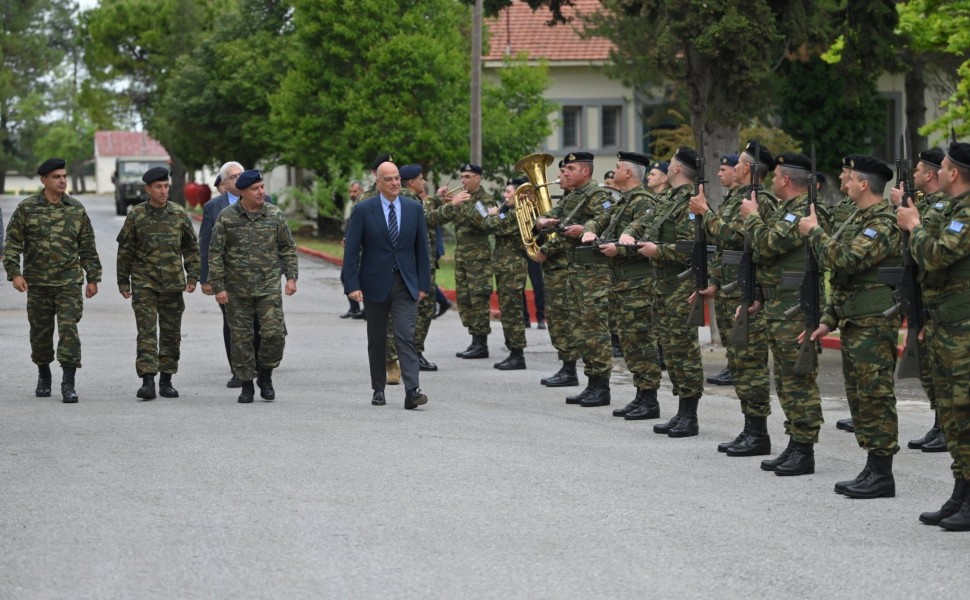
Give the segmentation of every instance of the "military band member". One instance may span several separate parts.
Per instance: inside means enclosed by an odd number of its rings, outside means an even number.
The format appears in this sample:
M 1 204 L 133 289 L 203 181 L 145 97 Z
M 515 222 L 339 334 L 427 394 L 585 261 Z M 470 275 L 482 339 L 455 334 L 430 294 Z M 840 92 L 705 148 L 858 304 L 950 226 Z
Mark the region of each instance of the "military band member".
M 497 370 L 518 370 L 527 369 L 523 351 L 526 346 L 525 325 L 522 315 L 525 309 L 523 303 L 527 272 L 526 256 L 518 223 L 518 215 L 511 198 L 507 198 L 503 210 L 496 206 L 490 208 L 486 223 L 494 233 L 495 244 L 493 252 L 493 261 L 498 298 L 505 344 L 510 353 L 506 359 L 493 365 Z
M 43 187 L 42 193 L 26 198 L 17 206 L 8 224 L 3 257 L 7 277 L 18 292 L 27 292 L 27 313 L 30 329 L 31 359 L 38 367 L 38 379 L 35 394 L 38 398 L 51 396 L 52 375 L 49 364 L 55 359 L 53 340 L 55 323 L 58 331 L 58 343 L 56 357 L 62 368 L 61 394 L 64 403 L 75 403 L 79 400 L 75 387 L 76 369 L 81 368 L 81 345 L 77 328 L 83 312 L 82 285 L 85 297 L 90 298 L 97 294 L 102 271 L 95 244 L 94 232 L 88 215 L 80 202 L 66 194 L 67 184 L 66 160 L 51 157 L 37 168 Z
M 235 183 L 241 194 L 240 200 L 219 214 L 215 225 L 210 250 L 209 280 L 218 303 L 227 305 L 231 330 L 233 371 L 242 382 L 242 390 L 238 398 L 239 403 L 252 403 L 255 395 L 254 376 L 263 400 L 275 400 L 275 391 L 272 380 L 272 371 L 279 366 L 283 355 L 286 334 L 282 306 L 280 279 L 281 268 L 286 280 L 285 295 L 293 295 L 297 290 L 298 269 L 295 244 L 284 215 L 277 206 L 265 202 L 265 191 L 261 171 L 251 170 L 242 173 Z M 259 320 L 261 340 L 258 359 L 253 345 L 254 319 Z
M 170 186 L 168 168 L 156 167 L 145 172 L 142 177 L 149 200 L 130 209 L 118 238 L 117 279 L 121 296 L 131 300 L 136 319 L 137 335 L 136 372 L 143 381 L 135 396 L 149 401 L 156 397 L 154 376 L 160 372 L 159 393 L 164 397 L 171 398 L 180 396 L 172 384 L 172 376 L 177 372 L 180 353 L 181 321 L 185 306 L 182 292 L 193 293 L 200 274 L 199 246 L 191 220 L 183 207 L 168 200 Z
M 850 158 L 846 180 L 847 193 L 856 205 L 855 214 L 830 236 L 820 225 L 814 210 L 798 222 L 799 231 L 810 240 L 820 268 L 830 271 L 831 293 L 819 327 L 811 334 L 814 341 L 837 328 L 841 331 L 841 348 L 846 392 L 858 443 L 869 454 L 866 466 L 854 480 L 838 482 L 834 491 L 853 498 L 891 497 L 895 495 L 895 483 L 892 469 L 893 457 L 898 451 L 898 426 L 894 385 L 899 316 L 888 317 L 883 314 L 895 305 L 892 288 L 879 282 L 878 268 L 900 264 L 899 232 L 891 205 L 883 199 L 886 184 L 893 176 L 891 169 L 873 156 Z
M 734 354 L 734 346 L 728 343 L 729 326 L 733 320 L 733 312 L 737 305 L 735 299 L 728 299 L 726 294 L 715 292 L 715 316 L 722 345 L 725 349 L 728 365 L 719 374 L 705 378 L 708 383 L 724 386 L 733 385 L 730 367 Z M 738 153 L 720 156 L 717 176 L 720 184 L 725 190 L 725 195 L 717 210 L 718 216 L 726 210 L 725 206 L 731 197 L 733 191 L 738 187 L 739 183 L 736 178 L 736 168 L 739 157 Z M 711 287 L 717 286 L 717 291 L 721 292 L 721 287 L 731 279 L 732 275 L 737 276 L 732 268 L 725 279 L 724 267 L 720 259 L 723 254 L 723 249 L 720 244 L 715 243 L 716 251 L 710 266 L 710 279 Z M 707 234 L 709 239 L 716 238 L 709 230 Z M 692 212 L 694 209 L 694 202 L 692 198 Z
M 673 394 L 679 398 L 678 413 L 666 423 L 654 425 L 654 432 L 676 438 L 695 436 L 699 433 L 697 413 L 698 404 L 703 392 L 703 374 L 697 330 L 686 325 L 690 309 L 688 298 L 694 291 L 694 278 L 679 279 L 678 275 L 687 268 L 687 256 L 676 251 L 676 242 L 680 240 L 693 241 L 694 227 L 689 214 L 689 200 L 695 193 L 692 182 L 696 176 L 697 154 L 692 148 L 680 147 L 671 158 L 667 176 L 672 189 L 668 195 L 658 203 L 652 212 L 638 219 L 626 227 L 619 239 L 620 243 L 628 244 L 640 241 L 640 253 L 651 259 L 656 276 L 655 291 L 657 299 L 656 318 L 662 325 L 660 336 L 665 355 L 668 374 L 673 385 Z
M 922 225 L 917 206 L 900 207 L 897 212 L 898 225 L 903 229 L 912 232 L 909 242 L 913 257 L 920 269 L 926 273 L 924 284 L 932 291 L 926 308 L 929 316 L 924 331 L 929 352 L 939 418 L 953 462 L 951 468 L 954 479 L 954 487 L 950 497 L 939 510 L 920 514 L 920 521 L 954 531 L 970 531 L 970 234 L 970 143 L 952 143 L 938 171 L 941 190 L 952 198 L 944 211 L 943 227 L 933 233 Z

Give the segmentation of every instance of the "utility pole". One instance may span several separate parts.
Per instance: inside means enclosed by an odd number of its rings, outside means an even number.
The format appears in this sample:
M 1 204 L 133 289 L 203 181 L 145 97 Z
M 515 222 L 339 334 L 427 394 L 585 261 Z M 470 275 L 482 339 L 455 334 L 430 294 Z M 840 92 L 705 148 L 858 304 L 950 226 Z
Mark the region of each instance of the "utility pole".
M 472 163 L 482 165 L 481 109 L 481 68 L 482 46 L 483 0 L 476 0 L 473 14 L 471 60 L 470 119 L 470 159 Z

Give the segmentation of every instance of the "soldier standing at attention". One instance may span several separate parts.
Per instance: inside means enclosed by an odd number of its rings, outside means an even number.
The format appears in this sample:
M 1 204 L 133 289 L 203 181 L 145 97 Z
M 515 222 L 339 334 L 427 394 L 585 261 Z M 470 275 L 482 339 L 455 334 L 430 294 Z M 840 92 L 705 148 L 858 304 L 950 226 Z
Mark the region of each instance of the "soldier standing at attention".
M 950 467 L 955 481 L 951 496 L 938 511 L 922 513 L 919 518 L 923 523 L 937 525 L 952 531 L 970 531 L 970 250 L 970 149 L 970 143 L 952 143 L 939 170 L 939 181 L 943 191 L 951 197 L 946 213 L 945 226 L 934 234 L 922 226 L 917 206 L 900 207 L 897 212 L 898 225 L 903 229 L 912 232 L 909 242 L 913 257 L 918 266 L 927 276 L 924 282 L 932 291 L 927 309 L 929 317 L 924 328 L 930 355 L 939 418 L 953 462 Z
M 846 393 L 858 443 L 868 454 L 867 464 L 855 479 L 836 483 L 835 492 L 854 498 L 894 497 L 895 485 L 892 469 L 893 457 L 898 451 L 898 426 L 894 386 L 899 316 L 888 317 L 883 314 L 896 305 L 890 286 L 879 283 L 879 267 L 899 265 L 900 261 L 899 231 L 891 205 L 883 199 L 886 184 L 893 176 L 892 169 L 871 155 L 850 158 L 846 180 L 848 194 L 858 208 L 841 229 L 829 236 L 820 224 L 814 210 L 798 222 L 799 233 L 809 238 L 821 269 L 830 271 L 831 294 L 819 326 L 810 336 L 815 341 L 837 328 L 841 331 L 841 349 Z
M 55 359 L 53 340 L 55 322 L 58 329 L 57 358 L 63 372 L 61 391 L 64 404 L 79 402 L 75 387 L 76 369 L 81 367 L 81 346 L 77 329 L 83 310 L 81 290 L 86 275 L 85 297 L 91 298 L 97 294 L 102 271 L 96 248 L 93 228 L 82 203 L 66 194 L 67 182 L 66 160 L 52 157 L 40 165 L 37 171 L 44 189 L 41 193 L 23 200 L 14 211 L 7 228 L 3 260 L 8 279 L 18 292 L 27 292 L 27 314 L 30 327 L 31 358 L 38 367 L 39 374 L 35 394 L 38 398 L 51 396 L 52 375 L 49 364 Z
M 739 303 L 740 289 L 730 295 L 721 292 L 723 285 L 737 279 L 737 267 L 724 265 L 722 261 L 724 249 L 739 250 L 743 249 L 743 238 L 727 227 L 716 227 L 721 235 L 729 236 L 735 243 L 728 246 L 729 242 L 714 234 L 710 229 L 714 223 L 706 222 L 707 234 L 715 242 L 716 250 L 710 266 L 710 287 L 702 295 L 714 295 L 715 318 L 717 323 L 722 346 L 726 352 L 727 365 L 719 374 L 705 378 L 708 383 L 725 386 L 733 384 L 731 368 L 735 352 L 734 346 L 728 343 L 729 326 L 733 321 L 734 311 Z M 713 220 L 731 222 L 736 214 L 740 199 L 731 202 L 734 191 L 740 186 L 736 176 L 736 168 L 739 158 L 738 153 L 720 156 L 717 174 L 719 182 L 727 192 L 715 214 L 703 220 Z M 697 214 L 694 208 L 700 208 L 700 200 L 706 205 L 706 197 L 700 195 L 696 203 L 692 197 L 691 209 Z M 704 217 L 709 210 L 709 206 L 700 216 Z
M 528 271 L 525 252 L 518 225 L 518 212 L 514 209 L 512 197 L 507 197 L 502 210 L 496 205 L 489 209 L 489 215 L 485 221 L 494 234 L 495 244 L 493 254 L 493 264 L 504 338 L 506 347 L 511 352 L 506 359 L 493 365 L 497 370 L 520 370 L 527 369 L 523 351 L 526 346 L 525 325 L 522 315 L 525 310 L 523 299 Z
M 199 246 L 192 223 L 184 208 L 168 200 L 170 186 L 168 169 L 156 166 L 144 173 L 142 178 L 149 200 L 131 209 L 118 236 L 117 279 L 121 295 L 126 299 L 131 299 L 137 325 L 137 347 L 136 370 L 143 383 L 135 396 L 148 401 L 156 397 L 154 375 L 161 372 L 158 392 L 164 397 L 171 398 L 180 396 L 172 384 L 172 375 L 177 372 L 180 353 L 181 321 L 185 306 L 182 292 L 193 293 L 200 274 Z
M 839 232 L 844 224 L 855 214 L 856 208 L 855 204 L 847 194 L 847 190 L 846 186 L 850 170 L 849 167 L 850 162 L 860 155 L 848 155 L 843 158 L 839 176 L 840 190 L 842 197 L 841 201 L 834 206 L 831 211 L 832 219 L 831 231 L 835 233 Z M 836 428 L 853 433 L 854 429 L 853 419 L 851 417 L 837 420 Z
M 210 251 L 209 279 L 218 303 L 227 305 L 231 330 L 233 371 L 242 382 L 242 390 L 238 398 L 239 403 L 253 403 L 255 392 L 252 379 L 257 375 L 257 361 L 254 346 L 254 318 L 259 320 L 261 336 L 257 384 L 264 400 L 276 399 L 271 372 L 281 363 L 285 342 L 285 330 L 279 279 L 281 268 L 286 280 L 285 295 L 293 295 L 297 290 L 298 269 L 295 244 L 283 213 L 277 206 L 266 203 L 262 173 L 256 169 L 242 172 L 235 183 L 242 196 L 239 201 L 222 212 L 216 220 Z

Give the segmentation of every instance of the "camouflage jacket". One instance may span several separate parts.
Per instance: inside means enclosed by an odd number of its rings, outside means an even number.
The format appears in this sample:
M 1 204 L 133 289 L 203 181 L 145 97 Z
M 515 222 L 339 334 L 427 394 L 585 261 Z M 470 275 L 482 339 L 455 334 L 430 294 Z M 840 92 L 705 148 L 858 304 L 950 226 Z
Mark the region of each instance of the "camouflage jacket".
M 750 237 L 758 284 L 764 287 L 775 287 L 781 284 L 783 271 L 805 271 L 805 240 L 801 235 L 798 228 L 798 221 L 808 214 L 809 197 L 807 192 L 779 204 L 766 219 L 759 214 L 751 214 L 742 221 Z M 830 232 L 828 209 L 818 204 L 815 209 L 819 225 L 826 233 Z
M 960 208 L 958 204 L 952 202 L 951 198 L 942 192 L 937 192 L 924 197 L 918 208 L 921 215 L 921 227 L 930 238 L 935 240 L 939 239 L 945 226 L 949 224 L 952 218 L 954 210 Z M 921 289 L 924 305 L 929 306 L 935 302 L 945 284 L 945 272 L 940 270 L 929 271 L 921 267 L 920 272 Z
M 518 211 L 514 208 L 506 212 L 488 216 L 484 221 L 494 234 L 494 256 L 525 256 L 525 250 L 518 224 Z
M 429 255 L 432 269 L 438 269 L 438 260 L 436 254 L 436 227 L 440 224 L 436 215 L 436 209 L 440 207 L 442 203 L 436 196 L 428 196 L 423 200 L 418 196 L 407 190 L 401 190 L 400 195 L 404 197 L 410 198 L 422 204 L 425 218 L 428 237 L 429 249 Z
M 831 211 L 832 218 L 831 231 L 836 233 L 843 226 L 856 211 L 856 204 L 845 194 L 841 201 L 834 206 Z
M 695 194 L 693 184 L 685 184 L 670 191 L 666 198 L 661 199 L 651 211 L 629 224 L 623 232 L 639 240 L 651 241 L 657 244 L 658 253 L 654 260 L 655 266 L 661 269 L 684 269 L 690 256 L 677 252 L 675 241 L 694 241 L 694 228 L 688 207 L 690 197 Z
M 241 200 L 222 211 L 216 220 L 210 249 L 209 282 L 216 294 L 226 290 L 231 295 L 246 297 L 272 295 L 280 292 L 280 269 L 287 279 L 296 280 L 298 275 L 296 247 L 284 215 L 277 206 L 265 202 L 258 212 L 251 213 L 245 210 Z
M 490 261 L 492 257 L 491 245 L 489 238 L 491 231 L 479 209 L 479 204 L 486 213 L 489 207 L 497 205 L 495 200 L 480 187 L 476 192 L 472 193 L 470 198 L 457 207 L 450 203 L 445 205 L 439 209 L 439 219 L 453 222 L 456 239 L 455 260 L 460 261 Z
M 82 204 L 77 199 L 64 195 L 59 203 L 50 203 L 42 193 L 25 199 L 16 208 L 7 227 L 3 263 L 9 280 L 22 275 L 29 285 L 42 286 L 82 285 L 86 276 L 88 283 L 101 282 L 102 269 L 96 248 L 93 228 Z M 21 255 L 23 255 L 23 270 L 21 270 Z
M 629 224 L 646 214 L 657 205 L 657 197 L 641 185 L 637 186 L 623 193 L 615 206 L 608 212 L 604 212 L 587 221 L 584 226 L 586 231 L 594 233 L 604 239 L 616 240 Z M 616 265 L 638 262 L 645 260 L 634 248 L 619 247 L 617 256 L 610 260 L 611 264 Z
M 184 208 L 170 201 L 162 208 L 155 208 L 147 201 L 131 209 L 118 236 L 117 279 L 120 291 L 128 293 L 133 287 L 150 289 L 159 292 L 175 292 L 184 290 L 187 281 L 193 284 L 198 281 L 201 267 L 198 241 L 190 218 Z
M 911 252 L 916 263 L 925 276 L 923 291 L 927 306 L 930 309 L 943 300 L 951 298 L 962 300 L 965 305 L 967 299 L 961 298 L 958 293 L 970 289 L 970 268 L 966 263 L 970 262 L 970 192 L 947 201 L 945 207 L 940 207 L 938 217 L 924 221 L 912 231 L 909 242 Z
M 610 210 L 614 203 L 614 198 L 607 190 L 590 181 L 583 187 L 570 191 L 550 210 L 543 217 L 558 219 L 561 225 L 583 224 Z M 548 257 L 566 255 L 571 262 L 572 250 L 580 244 L 580 238 L 570 238 L 564 235 L 556 235 L 551 240 L 547 240 L 541 247 L 543 253 Z
M 708 242 L 715 244 L 716 248 L 710 269 L 709 283 L 721 287 L 738 278 L 738 266 L 723 264 L 723 250 L 740 251 L 744 250 L 745 225 L 740 213 L 741 204 L 743 200 L 750 197 L 751 185 L 743 185 L 732 189 L 716 211 L 710 210 L 703 215 L 703 223 L 708 236 Z M 765 220 L 775 209 L 778 199 L 761 189 L 757 196 L 760 217 Z M 740 287 L 732 295 L 740 296 Z

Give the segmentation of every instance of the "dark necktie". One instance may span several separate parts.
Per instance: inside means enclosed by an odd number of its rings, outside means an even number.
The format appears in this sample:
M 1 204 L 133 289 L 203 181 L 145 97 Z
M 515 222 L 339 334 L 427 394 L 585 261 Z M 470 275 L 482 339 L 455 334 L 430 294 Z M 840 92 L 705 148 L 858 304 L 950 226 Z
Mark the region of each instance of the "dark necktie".
M 399 234 L 395 206 L 393 203 L 389 203 L 388 228 L 391 240 L 392 246 L 396 246 Z

